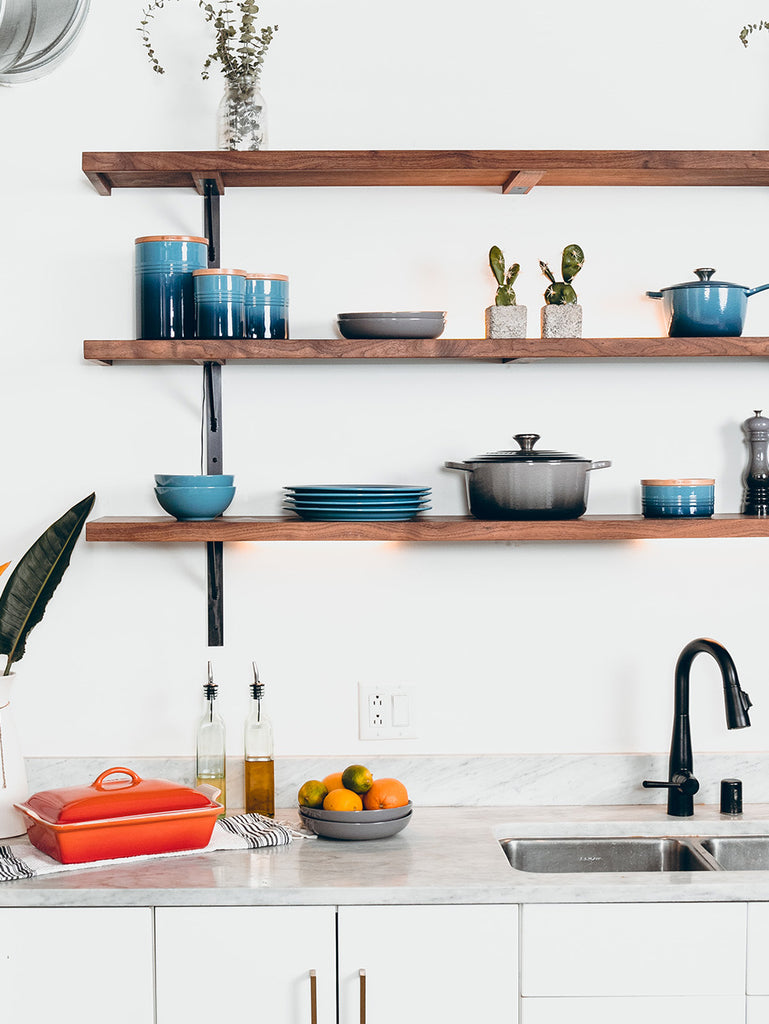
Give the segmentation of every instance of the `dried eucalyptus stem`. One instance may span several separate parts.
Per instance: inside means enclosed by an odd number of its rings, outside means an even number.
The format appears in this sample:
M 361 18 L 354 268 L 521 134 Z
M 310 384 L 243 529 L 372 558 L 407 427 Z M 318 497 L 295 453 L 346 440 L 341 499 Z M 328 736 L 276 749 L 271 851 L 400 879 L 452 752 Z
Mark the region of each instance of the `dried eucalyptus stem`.
M 258 77 L 264 62 L 264 57 L 278 25 L 257 29 L 256 20 L 259 13 L 259 7 L 255 0 L 222 0 L 218 8 L 202 0 L 196 0 L 206 20 L 214 26 L 216 44 L 215 49 L 206 57 L 201 74 L 204 81 L 209 78 L 212 65 L 218 63 L 223 74 L 228 80 L 233 81 L 247 77 Z M 150 34 L 150 25 L 157 12 L 166 6 L 167 0 L 151 0 L 142 13 L 139 31 L 153 70 L 159 74 L 164 74 L 165 70 L 159 61 L 153 46 Z
M 747 47 L 749 43 L 749 37 L 754 31 L 758 31 L 762 29 L 769 29 L 769 22 L 762 20 L 758 22 L 744 26 L 739 35 L 739 37 L 744 46 Z

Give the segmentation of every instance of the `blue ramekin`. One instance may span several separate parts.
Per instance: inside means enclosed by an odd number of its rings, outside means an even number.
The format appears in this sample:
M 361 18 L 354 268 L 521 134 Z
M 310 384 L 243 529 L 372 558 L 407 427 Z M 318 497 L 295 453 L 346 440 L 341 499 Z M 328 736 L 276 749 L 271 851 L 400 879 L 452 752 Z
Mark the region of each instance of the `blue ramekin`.
M 644 517 L 651 518 L 680 517 L 711 517 L 714 512 L 714 479 L 700 478 L 679 478 L 675 479 L 641 479 L 642 493 L 642 510 Z

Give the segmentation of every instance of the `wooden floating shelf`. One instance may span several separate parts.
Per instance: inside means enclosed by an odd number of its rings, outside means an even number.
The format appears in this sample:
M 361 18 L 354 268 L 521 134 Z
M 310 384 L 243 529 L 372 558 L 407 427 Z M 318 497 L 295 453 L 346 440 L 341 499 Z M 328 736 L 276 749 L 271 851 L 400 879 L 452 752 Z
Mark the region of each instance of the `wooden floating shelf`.
M 270 151 L 248 152 L 218 151 L 194 152 L 172 151 L 136 152 L 85 152 L 82 157 L 82 169 L 99 194 L 109 195 L 114 188 L 193 188 L 202 194 L 204 180 L 213 180 L 220 195 L 229 187 L 400 186 L 491 187 L 506 193 L 524 194 L 536 186 L 769 186 L 769 151 L 631 150 L 478 150 Z
M 87 541 L 154 543 L 228 541 L 386 541 L 419 542 L 536 541 L 616 541 L 664 539 L 769 538 L 769 518 L 751 517 L 735 514 L 722 514 L 711 518 L 647 519 L 639 515 L 587 515 L 575 520 L 536 520 L 514 521 L 482 520 L 467 516 L 426 516 L 403 522 L 307 522 L 294 517 L 225 517 L 203 522 L 178 522 L 168 516 L 101 518 L 89 521 L 86 526 Z
M 545 359 L 702 358 L 769 357 L 769 337 L 711 337 L 689 338 L 647 337 L 643 338 L 515 339 L 429 339 L 425 340 L 381 339 L 360 340 L 326 339 L 248 340 L 244 339 L 194 340 L 85 340 L 84 358 L 106 364 L 121 362 L 201 364 L 207 362 L 329 360 L 423 360 L 427 359 L 502 362 Z

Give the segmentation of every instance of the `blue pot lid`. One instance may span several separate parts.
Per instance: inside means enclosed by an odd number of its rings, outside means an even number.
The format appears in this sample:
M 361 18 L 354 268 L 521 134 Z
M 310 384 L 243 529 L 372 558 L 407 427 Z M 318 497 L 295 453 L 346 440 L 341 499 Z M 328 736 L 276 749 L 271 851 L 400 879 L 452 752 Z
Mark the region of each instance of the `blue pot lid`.
M 671 290 L 684 289 L 701 289 L 711 287 L 719 287 L 734 288 L 743 291 L 748 291 L 747 286 L 738 285 L 734 283 L 715 280 L 711 280 L 715 270 L 711 268 L 699 268 L 693 272 L 699 276 L 698 280 L 685 282 L 660 289 L 662 292 Z

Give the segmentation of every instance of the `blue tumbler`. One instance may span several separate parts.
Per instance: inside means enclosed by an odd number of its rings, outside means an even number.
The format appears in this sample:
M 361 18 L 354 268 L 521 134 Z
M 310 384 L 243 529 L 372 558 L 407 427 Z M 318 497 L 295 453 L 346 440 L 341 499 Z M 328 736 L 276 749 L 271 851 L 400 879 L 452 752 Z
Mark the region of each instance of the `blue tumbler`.
M 193 271 L 207 266 L 207 239 L 198 236 L 159 235 L 139 237 L 135 241 L 135 269 L 136 325 L 137 339 L 173 339 L 194 337 L 194 312 Z
M 245 336 L 249 338 L 266 339 L 285 339 L 289 337 L 288 316 L 288 276 L 276 274 L 255 274 L 247 274 L 245 298 Z
M 244 338 L 244 303 L 246 280 L 246 273 L 242 270 L 211 268 L 198 270 L 193 273 L 196 326 L 196 337 L 205 339 L 228 338 Z

